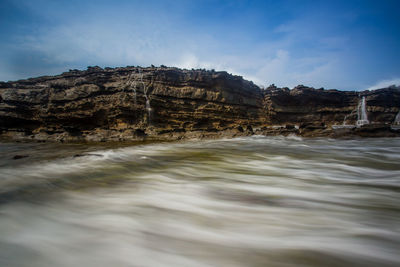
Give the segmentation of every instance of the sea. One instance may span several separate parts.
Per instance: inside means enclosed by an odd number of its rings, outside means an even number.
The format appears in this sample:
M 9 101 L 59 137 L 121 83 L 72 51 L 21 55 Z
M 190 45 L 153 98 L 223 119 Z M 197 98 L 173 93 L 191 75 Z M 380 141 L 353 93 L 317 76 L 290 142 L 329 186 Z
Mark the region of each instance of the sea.
M 243 138 L 170 142 L 76 144 L 36 143 L 0 143 L 0 266 L 97 266 L 286 266 L 400 266 L 400 138 L 344 139 L 252 136 Z

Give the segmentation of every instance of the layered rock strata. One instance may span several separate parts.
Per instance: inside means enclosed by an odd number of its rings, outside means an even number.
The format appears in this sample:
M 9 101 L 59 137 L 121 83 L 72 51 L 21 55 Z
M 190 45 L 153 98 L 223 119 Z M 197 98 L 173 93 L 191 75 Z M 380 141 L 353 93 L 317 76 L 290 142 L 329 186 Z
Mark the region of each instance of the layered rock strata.
M 400 104 L 400 89 L 395 87 L 372 91 L 356 92 L 316 89 L 303 86 L 296 87 L 292 90 L 271 86 L 263 90 L 251 82 L 225 72 L 220 72 L 201 70 L 181 70 L 176 68 L 156 67 L 142 68 L 138 67 L 110 68 L 89 67 L 86 71 L 73 70 L 57 76 L 47 76 L 12 82 L 0 82 L 0 137 L 15 140 L 64 141 L 112 141 L 135 140 L 147 138 L 164 139 L 228 137 L 258 134 L 294 134 L 314 136 L 328 135 L 333 136 L 349 134 L 379 136 L 398 135 L 390 126 L 399 110 Z M 361 95 L 366 97 L 368 114 L 373 126 L 348 130 L 344 132 L 332 130 L 332 125 L 345 123 L 354 124 L 357 117 L 356 110 Z
M 274 86 L 268 87 L 264 92 L 264 109 L 266 113 L 266 117 L 272 125 L 297 125 L 299 129 L 298 133 L 302 135 L 311 136 L 334 136 L 349 135 L 372 136 L 395 136 L 399 134 L 391 127 L 400 109 L 400 88 L 394 86 L 377 90 L 357 92 L 355 91 L 347 91 L 316 89 L 300 85 L 290 90 L 287 88 L 278 88 Z M 333 131 L 332 126 L 355 125 L 358 118 L 357 113 L 358 106 L 363 96 L 366 100 L 366 108 L 370 124 L 362 127 L 337 129 Z

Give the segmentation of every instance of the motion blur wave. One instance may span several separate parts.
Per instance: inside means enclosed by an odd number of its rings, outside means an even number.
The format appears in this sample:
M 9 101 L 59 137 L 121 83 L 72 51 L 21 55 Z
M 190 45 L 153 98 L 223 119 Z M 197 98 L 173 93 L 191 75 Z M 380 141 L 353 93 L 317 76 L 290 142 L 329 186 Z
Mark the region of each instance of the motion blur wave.
M 297 137 L 265 137 L 258 136 L 226 140 L 147 144 L 133 144 L 127 147 L 109 145 L 0 143 L 0 266 L 262 266 L 400 266 L 400 139 L 360 139 L 352 140 L 318 139 L 304 139 Z M 14 155 L 27 155 L 18 159 L 13 159 Z

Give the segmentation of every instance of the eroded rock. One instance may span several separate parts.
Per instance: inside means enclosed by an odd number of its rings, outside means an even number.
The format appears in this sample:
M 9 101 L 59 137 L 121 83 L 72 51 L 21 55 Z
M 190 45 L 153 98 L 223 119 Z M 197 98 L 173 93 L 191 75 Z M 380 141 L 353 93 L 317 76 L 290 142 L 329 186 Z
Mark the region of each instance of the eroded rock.
M 77 141 L 117 141 L 140 140 L 151 138 L 160 139 L 209 138 L 244 136 L 255 134 L 297 134 L 307 136 L 335 135 L 331 125 L 345 123 L 354 124 L 357 118 L 355 111 L 361 94 L 366 97 L 369 120 L 373 123 L 389 126 L 400 109 L 400 89 L 395 87 L 372 91 L 356 92 L 316 89 L 300 85 L 292 89 L 271 86 L 264 90 L 239 76 L 235 76 L 228 73 L 202 70 L 185 70 L 165 67 L 158 68 L 154 67 L 146 68 L 135 67 L 111 68 L 90 67 L 87 71 L 72 70 L 57 76 L 47 76 L 12 82 L 0 82 L 0 137 L 17 140 L 58 141 L 64 142 Z M 349 132 L 358 135 L 387 135 L 387 131 L 380 127 L 380 131 L 357 129 Z M 397 131 L 392 131 L 390 135 L 398 135 Z

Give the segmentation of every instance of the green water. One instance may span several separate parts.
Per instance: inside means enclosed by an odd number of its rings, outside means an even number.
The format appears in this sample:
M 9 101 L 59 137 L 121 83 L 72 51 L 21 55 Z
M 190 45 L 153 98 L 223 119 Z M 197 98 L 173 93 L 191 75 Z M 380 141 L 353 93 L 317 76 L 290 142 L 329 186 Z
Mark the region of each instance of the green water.
M 42 144 L 0 143 L 0 266 L 400 266 L 400 139 L 359 139 L 355 140 L 305 139 L 294 137 L 251 137 L 227 140 L 125 145 Z M 28 155 L 14 161 L 14 155 Z

